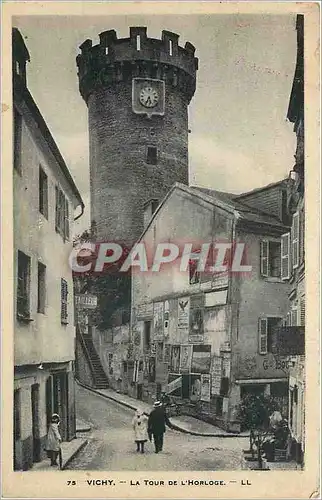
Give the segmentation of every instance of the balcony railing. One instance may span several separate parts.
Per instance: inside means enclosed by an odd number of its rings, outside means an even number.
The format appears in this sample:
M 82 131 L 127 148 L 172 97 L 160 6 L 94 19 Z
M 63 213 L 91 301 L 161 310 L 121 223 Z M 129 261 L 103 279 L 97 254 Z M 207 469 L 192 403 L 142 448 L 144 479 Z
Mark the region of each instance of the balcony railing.
M 274 336 L 272 344 L 272 353 L 281 356 L 290 356 L 305 355 L 305 331 L 304 326 L 289 326 L 287 327 L 280 327 L 276 328 L 274 332 Z

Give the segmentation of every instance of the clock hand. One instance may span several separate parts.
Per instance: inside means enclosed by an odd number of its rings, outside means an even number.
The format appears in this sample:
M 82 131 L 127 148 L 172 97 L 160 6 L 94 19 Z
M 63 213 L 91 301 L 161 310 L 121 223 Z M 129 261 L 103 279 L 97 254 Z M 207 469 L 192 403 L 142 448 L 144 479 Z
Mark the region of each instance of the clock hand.
M 149 95 L 146 101 L 146 104 L 151 104 L 151 99 Z

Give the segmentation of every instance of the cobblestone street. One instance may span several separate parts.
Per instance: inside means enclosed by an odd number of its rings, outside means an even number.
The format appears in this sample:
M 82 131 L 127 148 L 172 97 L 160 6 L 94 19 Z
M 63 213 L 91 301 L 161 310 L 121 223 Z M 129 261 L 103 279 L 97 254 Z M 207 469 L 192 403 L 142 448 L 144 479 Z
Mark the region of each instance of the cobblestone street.
M 66 469 L 77 470 L 176 470 L 237 470 L 241 468 L 242 449 L 245 445 L 245 438 L 207 438 L 190 435 L 168 429 L 165 435 L 165 443 L 163 452 L 159 454 L 154 453 L 153 443 L 147 442 L 145 455 L 137 454 L 131 427 L 132 411 L 112 401 L 107 400 L 81 387 L 76 387 L 77 415 L 92 425 L 92 432 L 86 435 L 88 444 L 69 465 Z

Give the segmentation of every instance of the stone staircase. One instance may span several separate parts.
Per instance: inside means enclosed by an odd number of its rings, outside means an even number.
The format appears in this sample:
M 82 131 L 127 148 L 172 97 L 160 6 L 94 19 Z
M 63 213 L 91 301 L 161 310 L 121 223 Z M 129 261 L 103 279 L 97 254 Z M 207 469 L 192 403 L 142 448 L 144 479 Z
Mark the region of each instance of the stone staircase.
M 81 335 L 88 359 L 92 374 L 94 384 L 94 388 L 99 389 L 105 389 L 109 387 L 108 379 L 105 372 L 103 368 L 99 357 L 97 353 L 91 337 L 90 335 L 83 334 Z

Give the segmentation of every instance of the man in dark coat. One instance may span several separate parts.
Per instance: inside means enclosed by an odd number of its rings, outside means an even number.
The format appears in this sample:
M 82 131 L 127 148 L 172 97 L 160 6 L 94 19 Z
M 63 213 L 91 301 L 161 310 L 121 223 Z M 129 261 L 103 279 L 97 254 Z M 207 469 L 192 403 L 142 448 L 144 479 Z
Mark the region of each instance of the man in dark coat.
M 155 453 L 159 453 L 163 448 L 163 440 L 164 434 L 166 430 L 166 424 L 170 428 L 172 428 L 172 425 L 166 413 L 165 409 L 160 401 L 154 402 L 154 408 L 150 414 L 148 422 L 148 433 L 151 440 L 152 434 L 153 436 L 155 448 Z

